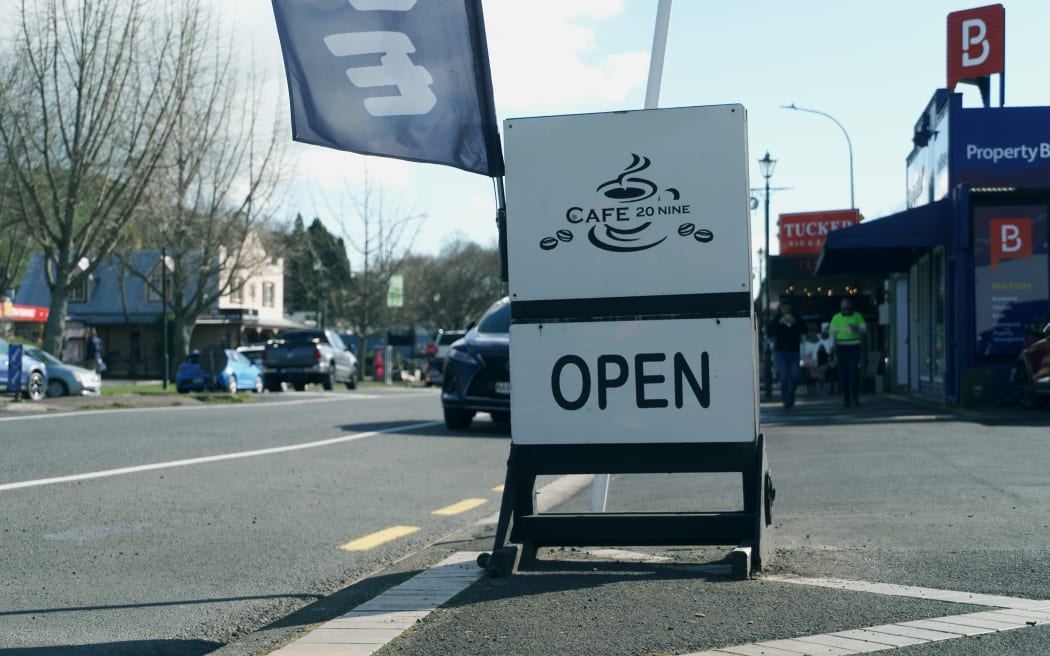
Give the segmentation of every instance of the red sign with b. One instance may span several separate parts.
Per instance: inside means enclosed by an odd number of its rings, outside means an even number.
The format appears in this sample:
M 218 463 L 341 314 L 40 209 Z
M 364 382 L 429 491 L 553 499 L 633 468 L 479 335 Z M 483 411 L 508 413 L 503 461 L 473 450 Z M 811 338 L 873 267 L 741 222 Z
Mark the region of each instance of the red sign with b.
M 1024 259 L 1032 256 L 1032 222 L 1030 218 L 1002 218 L 990 220 L 990 268 L 994 271 L 1000 261 L 1008 259 Z
M 949 91 L 953 90 L 958 82 L 1004 72 L 1005 32 L 1005 10 L 1002 4 L 997 4 L 978 8 L 950 13 L 947 20 L 947 86 Z

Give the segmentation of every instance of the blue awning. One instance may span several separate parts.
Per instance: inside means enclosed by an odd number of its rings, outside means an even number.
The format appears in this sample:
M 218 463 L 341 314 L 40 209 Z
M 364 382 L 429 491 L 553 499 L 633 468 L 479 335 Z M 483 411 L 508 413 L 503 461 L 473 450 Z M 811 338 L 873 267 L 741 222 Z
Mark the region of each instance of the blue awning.
M 816 275 L 847 273 L 886 273 L 907 271 L 918 257 L 932 248 L 947 244 L 952 206 L 949 198 L 866 222 L 829 232 L 816 264 Z

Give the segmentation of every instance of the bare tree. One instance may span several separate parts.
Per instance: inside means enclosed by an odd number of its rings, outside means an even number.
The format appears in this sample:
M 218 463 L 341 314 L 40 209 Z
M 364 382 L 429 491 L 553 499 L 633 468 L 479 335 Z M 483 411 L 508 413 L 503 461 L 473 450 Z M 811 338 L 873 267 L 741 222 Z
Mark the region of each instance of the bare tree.
M 398 207 L 388 208 L 384 194 L 373 186 L 366 171 L 360 193 L 347 191 L 352 207 L 353 217 L 344 217 L 342 212 L 334 212 L 349 247 L 358 257 L 360 264 L 354 278 L 350 296 L 351 324 L 360 341 L 359 349 L 363 349 L 365 336 L 377 330 L 387 328 L 390 316 L 386 306 L 386 300 L 390 277 L 399 272 L 404 261 L 409 256 L 412 245 L 419 231 L 423 214 L 402 213 Z
M 153 179 L 144 213 L 149 217 L 136 228 L 142 236 L 138 243 L 166 250 L 169 259 L 156 265 L 169 267 L 169 307 L 174 327 L 174 355 L 180 359 L 188 353 L 192 331 L 199 317 L 214 308 L 221 297 L 240 292 L 245 281 L 270 261 L 266 208 L 281 178 L 284 149 L 274 123 L 266 121 L 256 82 L 236 67 L 232 48 L 220 45 L 229 41 L 214 13 L 203 8 L 198 0 L 187 2 L 187 24 L 195 34 L 195 44 L 174 81 L 185 100 L 181 111 L 174 116 L 171 136 Z M 146 280 L 158 297 L 162 292 L 155 268 L 145 271 L 131 269 L 132 274 Z M 276 106 L 270 116 L 276 120 Z
M 26 237 L 24 224 L 18 220 L 12 211 L 13 202 L 11 181 L 9 176 L 3 174 L 2 167 L 0 167 L 0 297 L 6 295 L 14 286 L 19 279 L 28 260 L 29 251 L 31 247 Z
M 190 15 L 167 3 L 148 3 L 144 0 L 51 0 L 42 3 L 23 0 L 19 6 L 17 36 L 2 58 L 5 63 L 0 82 L 0 141 L 14 188 L 16 212 L 33 243 L 44 251 L 47 284 L 51 294 L 51 310 L 45 330 L 45 349 L 60 352 L 70 290 L 86 281 L 114 247 L 141 202 L 175 126 L 172 118 L 181 112 L 186 89 L 175 82 L 182 78 L 187 60 L 197 45 Z

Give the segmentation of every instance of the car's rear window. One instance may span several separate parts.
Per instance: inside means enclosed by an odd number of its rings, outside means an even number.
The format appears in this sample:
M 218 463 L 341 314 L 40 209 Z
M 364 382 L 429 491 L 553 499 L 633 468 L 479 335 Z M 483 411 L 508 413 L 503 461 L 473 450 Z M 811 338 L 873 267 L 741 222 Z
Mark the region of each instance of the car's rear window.
M 439 345 L 448 345 L 463 337 L 465 333 L 461 332 L 446 332 L 439 335 L 437 343 Z
M 483 333 L 509 333 L 510 319 L 510 302 L 500 302 L 490 308 L 480 320 L 478 324 L 477 331 Z
M 192 364 L 195 364 L 199 362 L 199 353 L 191 353 L 186 357 L 185 362 Z
M 327 341 L 323 332 L 315 331 L 296 331 L 294 332 L 288 332 L 281 335 L 281 339 L 289 343 L 307 343 L 317 339 L 323 341 Z

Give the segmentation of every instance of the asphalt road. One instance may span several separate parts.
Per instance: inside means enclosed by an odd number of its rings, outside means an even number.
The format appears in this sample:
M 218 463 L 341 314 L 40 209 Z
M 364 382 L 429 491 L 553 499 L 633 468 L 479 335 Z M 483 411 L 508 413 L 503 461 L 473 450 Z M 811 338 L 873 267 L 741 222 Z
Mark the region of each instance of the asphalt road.
M 485 578 L 380 652 L 379 656 L 596 653 L 612 655 L 661 655 L 692 654 L 725 648 L 736 654 L 859 653 L 812 645 L 800 652 L 796 643 L 780 652 L 753 644 L 989 610 L 971 601 L 978 595 L 1000 595 L 1050 608 L 1050 451 L 1050 414 L 1004 410 L 958 415 L 888 398 L 868 398 L 862 408 L 845 411 L 833 400 L 804 399 L 788 413 L 773 404 L 763 405 L 763 421 L 777 493 L 774 511 L 777 551 L 773 566 L 753 581 L 735 581 L 716 568 L 725 551 L 712 548 L 633 548 L 629 554 L 558 548 L 541 550 L 539 562 L 508 578 Z M 739 507 L 739 480 L 722 474 L 687 476 L 613 476 L 607 508 L 611 511 L 650 511 L 655 509 L 732 510 Z M 1050 624 L 1022 628 L 909 646 L 885 652 L 912 656 L 924 654 L 1050 654 Z M 911 597 L 873 584 L 892 584 L 956 592 L 952 602 Z M 810 586 L 814 579 L 843 579 L 862 583 L 862 590 Z M 584 511 L 590 507 L 590 497 L 581 494 L 559 510 Z
M 253 405 L 104 412 L 14 420 L 0 414 L 0 507 L 6 519 L 0 533 L 0 655 L 199 654 L 262 655 L 349 610 L 455 552 L 489 550 L 494 526 L 477 521 L 496 511 L 508 448 L 508 432 L 482 419 L 467 434 L 445 432 L 433 390 L 390 390 L 264 396 Z M 752 581 L 733 580 L 722 565 L 724 548 L 542 549 L 537 563 L 512 577 L 482 579 L 380 651 L 379 656 L 523 654 L 681 655 L 722 648 L 762 654 L 753 644 L 989 610 L 976 595 L 996 595 L 1050 606 L 1050 488 L 1047 484 L 1050 413 L 1018 413 L 1008 409 L 958 415 L 889 397 L 870 397 L 862 408 L 845 411 L 830 400 L 804 398 L 788 413 L 766 403 L 761 412 L 778 494 L 774 510 L 777 551 L 772 567 Z M 739 479 L 717 474 L 698 476 L 614 476 L 610 486 L 608 510 L 733 510 L 739 506 Z M 892 649 L 901 654 L 1050 654 L 1050 626 L 1041 625 Z M 339 545 L 391 526 L 418 526 L 418 531 L 364 551 L 346 553 Z M 50 477 L 182 461 L 179 465 L 48 484 Z M 877 583 L 942 590 L 951 599 L 921 599 Z M 434 516 L 432 511 L 471 498 L 486 503 L 453 516 Z M 589 489 L 557 508 L 577 512 L 591 507 Z M 813 585 L 828 578 L 857 582 L 858 590 Z M 241 432 L 211 428 L 232 419 L 256 425 Z M 255 454 L 226 460 L 199 459 L 247 451 Z M 11 488 L 12 481 L 45 483 Z
M 251 404 L 37 413 L 31 409 L 0 414 L 0 573 L 0 653 L 85 656 L 99 654 L 203 654 L 274 622 L 496 510 L 508 448 L 508 431 L 482 420 L 469 435 L 451 435 L 437 422 L 441 413 L 436 390 L 375 389 L 351 392 L 264 394 Z M 405 536 L 356 551 L 339 547 L 394 525 L 416 529 Z M 431 512 L 470 498 L 479 505 L 447 516 Z

